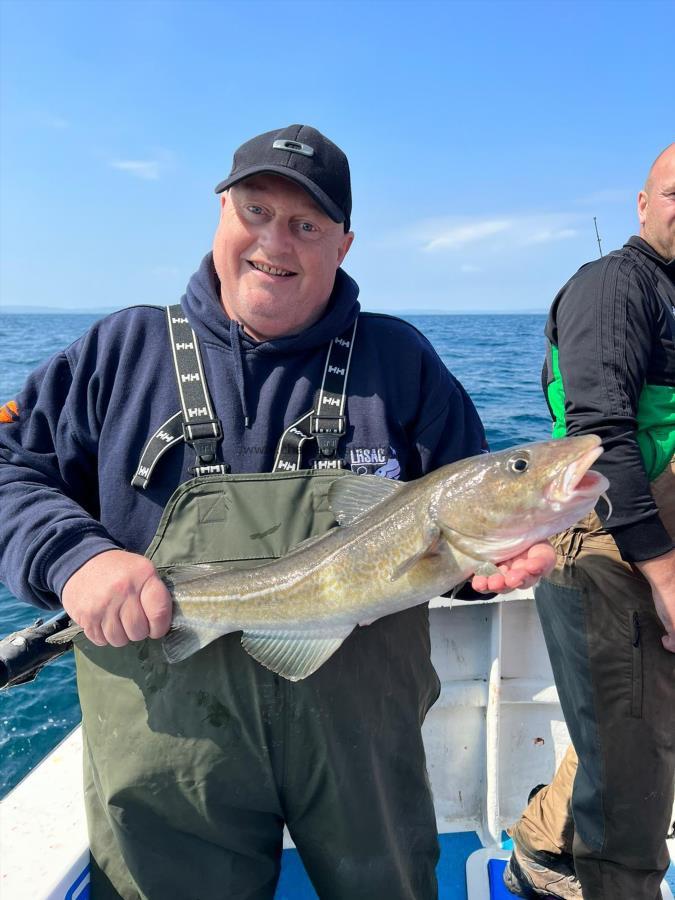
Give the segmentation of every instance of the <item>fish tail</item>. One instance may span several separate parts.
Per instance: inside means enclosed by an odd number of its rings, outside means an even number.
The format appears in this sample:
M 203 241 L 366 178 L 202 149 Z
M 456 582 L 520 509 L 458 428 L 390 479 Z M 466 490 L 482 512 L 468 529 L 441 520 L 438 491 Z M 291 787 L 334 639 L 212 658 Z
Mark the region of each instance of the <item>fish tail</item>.
M 69 643 L 76 637 L 84 633 L 83 627 L 75 623 L 74 623 L 53 635 L 49 636 L 45 639 L 46 643 L 55 645 Z

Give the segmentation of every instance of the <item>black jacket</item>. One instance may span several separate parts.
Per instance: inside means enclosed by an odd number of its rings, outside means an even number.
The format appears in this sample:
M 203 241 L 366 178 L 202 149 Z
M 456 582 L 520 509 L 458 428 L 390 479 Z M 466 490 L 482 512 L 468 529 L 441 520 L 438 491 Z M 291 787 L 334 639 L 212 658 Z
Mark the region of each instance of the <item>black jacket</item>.
M 593 467 L 610 479 L 609 495 L 614 511 L 607 521 L 607 505 L 600 500 L 597 511 L 627 561 L 640 561 L 661 555 L 674 547 L 662 523 L 649 490 L 649 481 L 661 472 L 675 451 L 675 260 L 665 261 L 642 239 L 634 236 L 620 249 L 583 266 L 560 291 L 553 303 L 545 330 L 549 346 L 543 374 L 543 385 L 554 421 L 554 436 L 596 433 L 603 439 L 604 454 Z

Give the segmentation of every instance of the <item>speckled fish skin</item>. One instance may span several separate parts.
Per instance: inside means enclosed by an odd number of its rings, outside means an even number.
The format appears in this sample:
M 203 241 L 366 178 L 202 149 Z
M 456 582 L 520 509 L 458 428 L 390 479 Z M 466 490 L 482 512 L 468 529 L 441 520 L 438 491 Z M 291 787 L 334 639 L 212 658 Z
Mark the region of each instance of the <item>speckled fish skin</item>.
M 296 640 L 333 639 L 341 642 L 354 627 L 426 601 L 460 583 L 474 572 L 489 573 L 495 564 L 519 554 L 534 543 L 570 526 L 593 508 L 608 484 L 605 478 L 589 468 L 602 451 L 599 437 L 591 435 L 539 443 L 469 458 L 437 470 L 411 483 L 381 485 L 390 494 L 350 524 L 346 524 L 304 545 L 280 559 L 251 570 L 229 571 L 212 566 L 205 575 L 182 583 L 168 581 L 174 598 L 174 639 L 165 643 L 166 657 L 175 662 L 222 634 L 235 631 L 272 638 L 275 632 Z M 376 476 L 345 476 L 335 482 L 328 497 L 340 522 L 340 498 L 343 491 L 359 488 L 355 481 Z M 176 633 L 193 628 L 203 631 L 200 645 L 176 650 Z M 244 646 L 271 669 L 268 653 L 249 648 L 244 639 Z M 294 671 L 284 677 L 307 677 Z

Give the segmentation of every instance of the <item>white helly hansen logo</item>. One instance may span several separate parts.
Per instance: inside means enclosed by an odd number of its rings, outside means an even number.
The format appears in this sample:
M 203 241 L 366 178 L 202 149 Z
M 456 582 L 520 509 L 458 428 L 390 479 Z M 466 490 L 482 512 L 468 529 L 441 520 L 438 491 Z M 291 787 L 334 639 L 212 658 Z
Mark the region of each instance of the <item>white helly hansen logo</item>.
M 345 374 L 345 370 L 344 368 L 340 368 L 336 366 L 329 365 L 328 370 L 329 373 L 337 374 L 339 375 L 343 375 Z
M 315 468 L 320 469 L 337 469 L 341 467 L 339 460 L 317 460 L 315 464 Z
M 207 408 L 188 408 L 188 414 L 190 418 L 200 415 L 204 415 L 205 416 L 209 414 Z
M 143 478 L 148 478 L 150 474 L 150 468 L 146 466 L 139 466 L 137 474 Z
M 193 342 L 176 342 L 176 349 L 183 350 L 194 349 L 194 345 Z
M 290 463 L 282 459 L 278 464 L 278 468 L 285 470 L 293 471 L 297 469 L 297 463 Z
M 303 438 L 305 437 L 305 435 L 302 431 L 295 427 L 293 427 L 289 429 L 289 433 L 297 435 Z
M 351 342 L 342 338 L 338 337 L 339 338 L 335 338 L 335 343 L 346 348 L 350 348 Z
M 324 396 L 322 402 L 329 405 L 340 406 L 340 400 L 341 399 L 327 396 Z
M 157 438 L 167 443 L 168 444 L 173 442 L 174 438 L 171 434 L 165 431 L 161 431 L 156 434 Z
M 200 378 L 199 374 L 195 373 L 191 373 L 187 374 L 181 374 L 181 378 L 183 382 L 199 382 Z
M 187 324 L 188 321 L 187 318 L 179 317 L 172 317 L 172 323 L 177 324 L 183 324 L 181 323 Z

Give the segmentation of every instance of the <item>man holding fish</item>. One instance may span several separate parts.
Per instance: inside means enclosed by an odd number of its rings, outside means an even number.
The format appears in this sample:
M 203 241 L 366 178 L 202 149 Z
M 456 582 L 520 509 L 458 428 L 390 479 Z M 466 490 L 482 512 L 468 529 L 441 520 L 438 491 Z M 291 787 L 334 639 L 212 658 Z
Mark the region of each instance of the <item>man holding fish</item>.
M 17 596 L 50 608 L 59 601 L 85 634 L 75 645 L 85 744 L 85 795 L 92 848 L 92 898 L 272 898 L 279 872 L 283 825 L 287 824 L 321 899 L 434 898 L 438 843 L 420 728 L 440 686 L 430 661 L 427 599 L 480 571 L 478 586 L 497 592 L 530 585 L 553 567 L 554 551 L 542 540 L 590 510 L 608 483 L 588 469 L 601 452 L 595 436 L 486 455 L 483 428 L 471 401 L 420 333 L 398 318 L 360 313 L 356 285 L 340 266 L 352 242 L 349 166 L 343 151 L 310 126 L 297 125 L 256 136 L 236 151 L 231 175 L 218 185 L 220 218 L 213 245 L 178 305 L 163 309 L 139 305 L 111 315 L 34 373 L 15 402 L 16 414 L 1 426 L 2 579 Z

